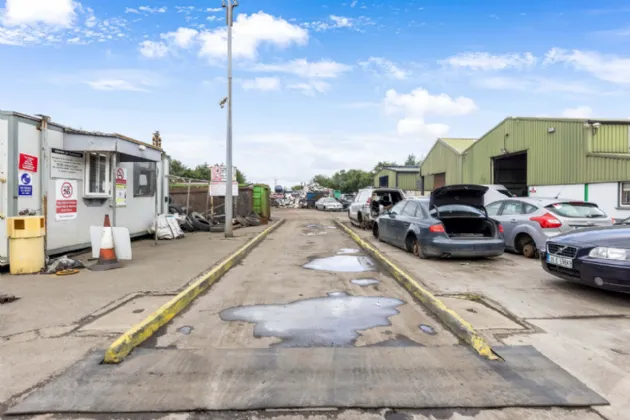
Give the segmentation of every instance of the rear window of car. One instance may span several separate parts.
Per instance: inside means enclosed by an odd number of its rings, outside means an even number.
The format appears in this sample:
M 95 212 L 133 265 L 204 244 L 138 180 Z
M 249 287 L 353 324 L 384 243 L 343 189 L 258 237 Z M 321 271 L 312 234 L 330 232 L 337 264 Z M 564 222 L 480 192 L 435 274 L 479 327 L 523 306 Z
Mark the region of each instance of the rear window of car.
M 485 213 L 481 210 L 475 207 L 470 206 L 461 204 L 450 204 L 441 206 L 437 209 L 431 209 L 430 214 L 433 218 L 437 215 L 438 209 L 440 217 L 486 217 Z
M 594 204 L 590 203 L 571 202 L 569 203 L 557 203 L 546 206 L 546 209 L 557 215 L 569 218 L 602 218 L 606 217 L 606 214 Z

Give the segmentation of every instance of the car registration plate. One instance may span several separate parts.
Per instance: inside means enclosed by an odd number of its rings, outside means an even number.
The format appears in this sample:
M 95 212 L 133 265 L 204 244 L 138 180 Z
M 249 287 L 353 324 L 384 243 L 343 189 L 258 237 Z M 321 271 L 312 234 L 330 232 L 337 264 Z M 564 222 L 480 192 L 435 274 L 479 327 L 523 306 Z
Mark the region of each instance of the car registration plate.
M 574 268 L 573 267 L 573 263 L 572 259 L 568 258 L 559 257 L 551 255 L 548 254 L 546 259 L 548 264 L 551 264 L 570 269 Z

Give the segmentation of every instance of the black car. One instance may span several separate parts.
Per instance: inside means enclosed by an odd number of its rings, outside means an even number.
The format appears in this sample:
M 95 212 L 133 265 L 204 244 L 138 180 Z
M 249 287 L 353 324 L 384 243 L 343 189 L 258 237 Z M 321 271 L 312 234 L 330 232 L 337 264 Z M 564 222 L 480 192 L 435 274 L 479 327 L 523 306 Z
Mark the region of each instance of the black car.
M 630 293 L 630 225 L 617 225 L 615 226 L 583 229 L 558 236 L 548 241 L 546 245 L 546 251 L 542 257 L 543 268 L 549 273 L 566 280 L 604 289 L 614 291 Z

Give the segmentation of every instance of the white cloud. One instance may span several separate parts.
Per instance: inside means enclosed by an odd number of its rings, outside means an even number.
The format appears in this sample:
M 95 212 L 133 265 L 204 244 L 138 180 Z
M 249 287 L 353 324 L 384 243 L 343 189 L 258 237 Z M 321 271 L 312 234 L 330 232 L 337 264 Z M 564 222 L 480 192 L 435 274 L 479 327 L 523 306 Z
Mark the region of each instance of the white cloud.
M 502 70 L 511 68 L 520 69 L 534 66 L 537 62 L 537 58 L 530 53 L 514 53 L 499 55 L 493 55 L 487 52 L 471 52 L 469 53 L 461 53 L 440 61 L 440 63 L 449 66 L 459 68 L 468 68 L 474 70 Z
M 268 77 L 256 77 L 258 78 L 245 80 L 242 83 L 243 89 L 248 90 L 273 91 L 280 89 L 280 81 L 278 78 Z
M 351 8 L 353 8 L 358 4 L 358 0 L 353 0 L 350 5 Z
M 238 15 L 233 27 L 233 54 L 234 58 L 252 59 L 256 58 L 258 48 L 263 44 L 269 44 L 281 48 L 285 48 L 294 44 L 299 45 L 305 45 L 308 41 L 308 31 L 283 19 L 272 16 L 261 11 L 250 15 L 244 14 Z M 202 46 L 199 54 L 212 60 L 225 58 L 227 53 L 227 30 L 222 27 L 211 31 L 204 31 L 199 36 Z
M 576 50 L 569 51 L 558 48 L 552 48 L 545 56 L 544 64 L 564 63 L 569 65 L 578 70 L 587 72 L 599 79 L 610 82 L 620 84 L 630 84 L 630 58 L 624 58 L 613 55 L 603 55 L 596 52 Z
M 29 25 L 39 23 L 55 26 L 70 26 L 75 18 L 75 10 L 80 4 L 72 0 L 6 0 L 6 6 L 1 16 L 3 24 L 8 26 L 23 25 Z
M 185 49 L 189 48 L 195 40 L 198 34 L 197 30 L 189 28 L 178 28 L 175 32 L 171 32 L 166 34 L 162 34 L 161 38 L 174 45 L 177 47 Z
M 164 13 L 167 11 L 167 7 L 162 7 L 156 8 L 158 7 L 143 6 L 138 7 L 138 11 L 145 12 L 151 14 L 160 13 Z
M 364 61 L 358 63 L 365 70 L 381 76 L 392 78 L 398 80 L 404 80 L 411 75 L 411 72 L 401 68 L 394 63 L 382 57 L 371 57 Z
M 311 97 L 315 96 L 318 93 L 326 93 L 330 89 L 330 85 L 326 82 L 315 80 L 309 80 L 311 81 L 302 82 L 288 85 L 288 89 L 298 90 L 305 95 Z
M 571 118 L 588 118 L 592 116 L 593 111 L 591 107 L 587 106 L 580 106 L 573 108 L 568 108 L 562 111 L 562 117 Z
M 140 13 L 137 9 L 126 7 L 125 9 L 125 13 L 140 14 Z
M 125 80 L 115 79 L 100 79 L 102 80 L 88 81 L 87 84 L 96 90 L 109 91 L 128 91 L 147 92 L 146 88 L 139 87 L 130 82 Z
M 144 56 L 148 58 L 160 58 L 165 57 L 168 53 L 168 49 L 167 45 L 161 42 L 150 41 L 146 40 L 148 41 L 143 41 L 140 45 L 140 53 Z
M 432 95 L 426 89 L 418 88 L 407 94 L 400 94 L 395 90 L 391 89 L 386 92 L 385 102 L 385 109 L 388 114 L 402 114 L 403 118 L 397 123 L 398 135 L 415 134 L 426 137 L 436 137 L 443 136 L 448 132 L 449 126 L 442 124 L 434 124 L 426 123 L 424 118 L 428 115 L 449 116 L 467 115 L 475 111 L 477 107 L 472 99 L 463 97 L 452 98 L 447 94 Z
M 346 28 L 362 32 L 364 27 L 367 26 L 374 25 L 374 22 L 369 17 L 361 16 L 356 18 L 334 15 L 329 15 L 327 21 L 316 21 L 303 23 L 302 26 L 318 32 L 341 28 Z
M 252 71 L 283 73 L 291 74 L 305 78 L 337 78 L 342 74 L 351 70 L 350 66 L 330 60 L 321 60 L 317 62 L 310 62 L 305 59 L 296 59 L 288 62 L 273 64 L 256 64 L 251 67 Z
M 213 13 L 217 13 L 222 11 L 224 9 L 222 8 L 208 8 L 207 7 L 206 12 Z

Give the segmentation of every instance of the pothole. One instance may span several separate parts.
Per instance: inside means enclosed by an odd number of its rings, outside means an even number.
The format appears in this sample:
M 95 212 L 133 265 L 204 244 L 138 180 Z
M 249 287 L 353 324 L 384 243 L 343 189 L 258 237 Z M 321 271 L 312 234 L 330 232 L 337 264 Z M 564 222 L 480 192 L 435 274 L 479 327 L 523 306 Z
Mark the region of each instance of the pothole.
M 376 267 L 374 262 L 371 258 L 363 256 L 356 256 L 336 255 L 336 256 L 324 258 L 317 258 L 304 265 L 303 268 L 315 270 L 338 272 L 359 272 L 374 271 Z
M 254 336 L 258 338 L 265 337 L 277 337 L 283 341 L 272 345 L 279 347 L 342 347 L 353 346 L 356 339 L 360 336 L 359 331 L 381 326 L 390 326 L 389 317 L 400 313 L 396 308 L 405 303 L 401 300 L 392 298 L 368 296 L 351 296 L 344 292 L 330 292 L 334 294 L 325 297 L 305 299 L 282 305 L 256 305 L 230 308 L 220 312 L 220 318 L 225 321 L 242 321 L 254 323 Z

